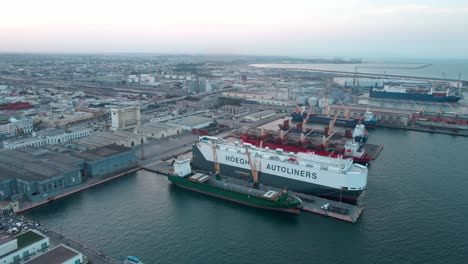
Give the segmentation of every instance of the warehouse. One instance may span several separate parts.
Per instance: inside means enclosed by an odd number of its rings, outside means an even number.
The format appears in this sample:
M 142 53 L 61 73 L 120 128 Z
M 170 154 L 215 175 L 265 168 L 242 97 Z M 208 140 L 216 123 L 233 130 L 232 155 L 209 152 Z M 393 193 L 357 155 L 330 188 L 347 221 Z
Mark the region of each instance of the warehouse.
M 191 115 L 193 116 L 188 116 L 168 121 L 167 124 L 173 126 L 183 128 L 181 129 L 185 130 L 199 129 L 207 127 L 213 122 L 212 118 L 203 117 L 198 115 Z
M 117 145 L 114 144 L 82 152 L 72 153 L 73 156 L 83 159 L 85 162 L 84 171 L 82 171 L 83 175 L 89 177 L 99 177 L 107 175 L 130 168 L 136 165 L 137 161 L 136 154 L 134 149 Z
M 180 134 L 182 132 L 182 128 L 178 126 L 169 125 L 164 123 L 154 122 L 149 122 L 141 126 L 134 129 L 134 133 L 137 134 L 141 134 L 145 136 L 145 137 L 159 139 L 176 135 Z
M 87 177 L 99 177 L 116 173 L 135 166 L 137 161 L 135 152 L 133 149 L 116 145 L 108 145 L 81 152 L 58 153 L 50 151 L 46 149 L 28 147 L 17 150 L 6 150 L 0 151 L 0 200 L 15 200 L 22 197 L 32 202 L 36 202 L 52 198 L 59 194 L 63 193 L 80 185 L 85 181 Z
M 270 117 L 275 115 L 277 113 L 273 110 L 266 110 L 264 111 L 263 111 L 249 115 L 243 118 L 248 122 L 254 122 Z
M 78 140 L 77 143 L 84 146 L 88 149 L 91 149 L 104 146 L 115 144 L 121 146 L 127 147 L 131 147 L 140 145 L 140 142 L 146 143 L 149 139 L 144 135 L 138 135 L 131 132 L 117 130 L 115 131 L 105 132 L 101 132 L 95 133 L 88 137 Z

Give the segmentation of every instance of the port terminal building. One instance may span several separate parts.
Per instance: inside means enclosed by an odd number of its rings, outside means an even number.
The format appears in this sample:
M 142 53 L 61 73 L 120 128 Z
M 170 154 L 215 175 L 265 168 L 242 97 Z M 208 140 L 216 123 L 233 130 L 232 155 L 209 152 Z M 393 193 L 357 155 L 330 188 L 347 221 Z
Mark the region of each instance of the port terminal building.
M 32 202 L 38 202 L 49 199 L 53 199 L 55 196 L 67 191 L 70 191 L 81 186 L 88 178 L 100 177 L 117 173 L 132 167 L 136 166 L 137 162 L 136 154 L 134 149 L 117 145 L 108 145 L 80 152 L 76 151 L 70 151 L 61 153 L 53 152 L 43 148 L 33 148 L 29 147 L 13 150 L 4 150 L 0 151 L 0 200 L 26 200 Z

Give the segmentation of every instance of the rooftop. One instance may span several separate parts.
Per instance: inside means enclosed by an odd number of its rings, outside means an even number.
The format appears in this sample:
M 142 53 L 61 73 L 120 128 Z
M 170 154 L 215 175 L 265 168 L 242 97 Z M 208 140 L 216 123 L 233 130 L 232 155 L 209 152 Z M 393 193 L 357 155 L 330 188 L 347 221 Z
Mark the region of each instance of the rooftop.
M 45 238 L 47 238 L 37 232 L 30 230 L 16 236 L 16 237 L 18 244 L 18 249 L 26 247 Z
M 19 150 L 4 150 L 0 151 L 0 179 L 6 179 L 17 178 L 26 181 L 43 180 L 53 178 L 59 176 L 64 172 L 76 170 L 75 164 L 79 163 L 80 160 L 63 154 L 50 152 L 48 151 L 34 153 L 30 151 L 33 148 L 26 148 Z
M 0 236 L 0 245 L 2 245 L 14 240 L 15 240 L 15 237 L 14 237 L 10 235 L 5 233 L 1 233 Z
M 56 247 L 39 256 L 32 259 L 27 262 L 29 264 L 60 264 L 65 262 L 78 255 L 79 255 L 79 253 L 72 249 L 63 245 L 60 245 Z
M 126 147 L 117 145 L 115 144 L 111 144 L 113 145 L 109 145 L 100 147 L 90 150 L 78 153 L 74 153 L 72 154 L 73 156 L 82 158 L 86 160 L 91 161 L 99 160 L 103 158 L 108 157 L 113 155 L 131 150 L 131 148 Z
M 167 124 L 180 125 L 189 126 L 193 126 L 209 122 L 213 121 L 212 120 L 212 118 L 208 118 L 200 116 L 192 115 L 194 116 L 189 116 L 176 119 L 168 121 Z

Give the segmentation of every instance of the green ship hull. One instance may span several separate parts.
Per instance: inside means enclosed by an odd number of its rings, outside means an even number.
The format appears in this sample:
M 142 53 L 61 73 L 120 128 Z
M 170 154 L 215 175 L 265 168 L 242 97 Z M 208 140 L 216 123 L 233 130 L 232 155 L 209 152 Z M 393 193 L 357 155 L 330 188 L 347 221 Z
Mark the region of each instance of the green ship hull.
M 188 177 L 184 177 L 169 175 L 168 178 L 172 183 L 182 188 L 190 190 L 212 196 L 253 207 L 270 210 L 281 211 L 295 214 L 299 214 L 301 212 L 298 208 L 301 204 L 301 200 L 286 193 L 279 193 L 275 198 L 277 199 L 269 199 L 260 195 L 268 192 L 254 189 L 231 183 L 221 181 L 213 179 L 209 179 L 203 182 L 197 182 L 191 181 Z

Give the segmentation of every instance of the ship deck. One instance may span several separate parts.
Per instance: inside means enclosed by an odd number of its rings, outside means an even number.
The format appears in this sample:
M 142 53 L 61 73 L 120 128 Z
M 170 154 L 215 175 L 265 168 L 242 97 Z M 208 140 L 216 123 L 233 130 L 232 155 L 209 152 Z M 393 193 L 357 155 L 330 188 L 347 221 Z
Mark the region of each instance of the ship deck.
M 359 206 L 353 205 L 348 204 L 326 199 L 311 195 L 295 192 L 290 191 L 290 194 L 300 198 L 302 201 L 301 211 L 306 212 L 313 213 L 337 219 L 353 223 L 357 221 L 361 213 L 363 208 Z M 252 182 L 230 177 L 222 177 L 225 181 L 248 187 L 254 187 Z M 274 187 L 261 184 L 259 188 L 264 191 L 273 190 L 277 192 L 281 192 L 283 190 L 280 188 Z M 321 207 L 327 204 L 334 209 L 327 210 Z
M 362 212 L 363 208 L 359 206 L 347 204 L 315 196 L 290 191 L 290 194 L 300 198 L 302 201 L 302 205 L 299 209 L 304 212 L 313 213 L 348 222 L 355 223 L 359 218 Z M 168 175 L 167 169 L 168 164 L 164 162 L 157 165 L 159 166 L 147 167 L 142 167 L 142 169 L 161 175 Z M 239 185 L 251 188 L 253 187 L 253 183 L 249 181 L 243 180 L 236 178 L 222 176 L 222 179 Z M 259 188 L 265 191 L 271 190 L 281 192 L 281 188 L 274 187 L 261 184 Z M 334 209 L 326 210 L 321 207 L 327 204 Z M 194 171 L 195 173 L 199 171 Z

